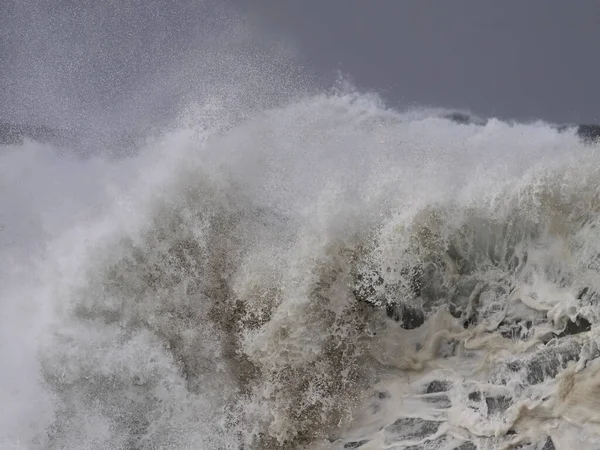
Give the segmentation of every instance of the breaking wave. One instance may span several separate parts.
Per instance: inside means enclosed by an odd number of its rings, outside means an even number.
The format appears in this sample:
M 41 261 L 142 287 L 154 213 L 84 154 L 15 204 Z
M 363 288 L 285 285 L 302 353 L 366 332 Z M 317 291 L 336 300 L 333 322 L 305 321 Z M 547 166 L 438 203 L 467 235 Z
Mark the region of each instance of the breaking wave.
M 595 448 L 599 445 L 597 400 L 600 240 L 600 160 L 593 146 L 579 140 L 575 129 L 558 130 L 546 123 L 462 122 L 431 111 L 398 112 L 385 107 L 377 97 L 345 90 L 297 99 L 277 108 L 257 110 L 223 127 L 218 121 L 219 110 L 210 104 L 188 110 L 185 123 L 142 146 L 138 155 L 120 159 L 84 158 L 62 154 L 52 145 L 27 140 L 2 147 L 3 217 L 2 359 L 8 361 L 2 375 L 0 435 L 3 448 L 85 449 L 489 449 L 503 448 L 546 449 Z

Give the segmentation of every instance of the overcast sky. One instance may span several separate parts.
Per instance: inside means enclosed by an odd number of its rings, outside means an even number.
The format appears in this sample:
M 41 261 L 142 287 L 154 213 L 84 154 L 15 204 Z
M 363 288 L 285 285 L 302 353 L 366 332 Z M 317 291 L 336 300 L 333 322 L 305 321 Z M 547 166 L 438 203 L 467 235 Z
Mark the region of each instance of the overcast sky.
M 264 48 L 288 48 L 305 69 L 331 84 L 339 70 L 362 89 L 378 91 L 393 107 L 420 105 L 467 109 L 481 115 L 529 120 L 539 118 L 560 123 L 600 122 L 600 4 L 597 0 L 368 0 L 121 0 L 0 0 L 0 118 L 13 116 L 25 120 L 36 115 L 43 121 L 80 113 L 83 117 L 93 109 L 108 111 L 125 97 L 149 103 L 155 110 L 168 103 L 168 96 L 202 83 L 202 62 L 197 62 L 198 78 L 188 84 L 168 79 L 175 74 L 169 71 L 181 54 L 228 39 L 226 21 L 245 20 L 262 40 Z M 161 88 L 149 93 L 144 83 L 151 76 L 162 80 Z M 234 19 L 225 11 L 230 7 L 240 15 Z
M 238 7 L 272 33 L 273 38 L 284 37 L 296 45 L 306 65 L 325 73 L 339 69 L 353 78 L 358 85 L 377 90 L 395 105 L 420 104 L 470 109 L 477 113 L 508 118 L 529 119 L 539 118 L 559 122 L 600 122 L 600 3 L 596 0 L 372 0 L 309 0 L 297 1 L 237 0 Z

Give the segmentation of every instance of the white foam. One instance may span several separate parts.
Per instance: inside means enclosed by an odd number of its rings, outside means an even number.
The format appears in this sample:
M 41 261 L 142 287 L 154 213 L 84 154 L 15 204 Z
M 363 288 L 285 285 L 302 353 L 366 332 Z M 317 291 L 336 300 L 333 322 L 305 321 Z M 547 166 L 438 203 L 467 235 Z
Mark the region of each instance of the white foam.
M 376 97 L 352 93 L 311 96 L 276 109 L 260 111 L 233 125 L 209 127 L 201 121 L 151 143 L 138 156 L 123 160 L 75 160 L 32 142 L 3 152 L 3 240 L 13 271 L 3 271 L 1 357 L 8 362 L 1 377 L 9 412 L 0 417 L 1 437 L 29 448 L 173 448 L 281 448 L 307 445 L 338 448 L 351 441 L 367 441 L 361 448 L 455 448 L 466 440 L 488 449 L 551 437 L 556 448 L 566 449 L 584 433 L 592 441 L 598 433 L 593 403 L 596 328 L 546 345 L 549 336 L 580 316 L 595 324 L 599 313 L 591 295 L 600 288 L 595 265 L 598 242 L 593 231 L 598 209 L 597 156 L 570 132 L 560 133 L 545 124 L 508 124 L 494 119 L 485 125 L 462 125 L 424 114 L 403 114 L 384 108 Z M 422 326 L 408 330 L 386 316 L 385 305 L 391 301 L 426 309 L 428 318 Z M 354 296 L 359 278 L 363 281 L 377 308 Z M 435 380 L 446 383 L 440 392 L 425 392 Z M 546 362 L 547 357 L 552 374 L 532 373 Z M 465 313 L 460 319 L 450 315 L 450 303 Z M 513 325 L 523 339 L 503 337 Z

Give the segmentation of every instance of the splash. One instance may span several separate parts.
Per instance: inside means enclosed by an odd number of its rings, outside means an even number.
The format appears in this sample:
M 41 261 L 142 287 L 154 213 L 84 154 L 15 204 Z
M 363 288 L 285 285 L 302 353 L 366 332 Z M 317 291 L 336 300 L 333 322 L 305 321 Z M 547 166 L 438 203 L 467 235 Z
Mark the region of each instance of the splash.
M 597 291 L 599 184 L 596 153 L 578 139 L 574 130 L 557 130 L 547 124 L 459 123 L 429 112 L 400 113 L 384 107 L 377 97 L 348 91 L 301 98 L 278 108 L 259 110 L 220 127 L 213 108 L 188 109 L 183 126 L 146 145 L 139 155 L 116 161 L 69 159 L 46 146 L 28 141 L 1 154 L 16 171 L 38 170 L 49 199 L 44 202 L 39 189 L 28 192 L 6 173 L 3 179 L 24 204 L 41 201 L 33 210 L 43 212 L 38 238 L 32 231 L 19 241 L 13 233 L 28 213 L 5 224 L 4 247 L 15 255 L 29 242 L 45 243 L 38 257 L 14 263 L 31 269 L 18 277 L 8 272 L 2 303 L 6 338 L 20 334 L 15 324 L 28 324 L 23 342 L 16 344 L 24 363 L 8 367 L 17 400 L 8 405 L 16 416 L 30 418 L 18 426 L 3 416 L 2 433 L 9 448 L 187 449 L 412 448 L 416 449 L 565 448 L 596 441 Z M 61 212 L 54 196 L 69 204 Z M 89 194 L 73 191 L 88 184 Z M 3 344 L 3 358 L 14 358 Z

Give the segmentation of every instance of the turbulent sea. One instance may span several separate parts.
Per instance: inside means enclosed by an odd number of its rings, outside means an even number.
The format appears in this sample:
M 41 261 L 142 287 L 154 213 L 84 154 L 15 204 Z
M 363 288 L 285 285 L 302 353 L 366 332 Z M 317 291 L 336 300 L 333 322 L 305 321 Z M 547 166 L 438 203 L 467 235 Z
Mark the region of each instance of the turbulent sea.
M 252 52 L 218 44 L 203 55 L 219 62 L 190 64 L 175 82 L 165 70 L 154 92 L 141 86 L 138 93 L 149 110 L 162 110 L 159 103 L 147 99 L 173 84 L 186 95 L 171 104 L 160 127 L 131 126 L 139 118 L 129 115 L 121 127 L 133 130 L 126 140 L 116 134 L 78 136 L 26 123 L 0 128 L 0 450 L 394 450 L 599 449 L 600 443 L 600 160 L 592 129 L 480 119 L 433 109 L 394 110 L 377 96 L 344 86 L 328 90 L 301 90 L 294 74 Z
M 600 156 L 571 129 L 560 131 L 544 123 L 458 123 L 432 111 L 402 113 L 383 107 L 375 96 L 340 92 L 301 98 L 220 126 L 218 108 L 208 105 L 187 115 L 197 118 L 145 142 L 132 157 L 79 156 L 31 139 L 3 146 L 0 156 L 1 202 L 1 299 L 0 446 L 4 449 L 507 449 L 600 448 L 600 355 L 597 326 L 600 316 Z

